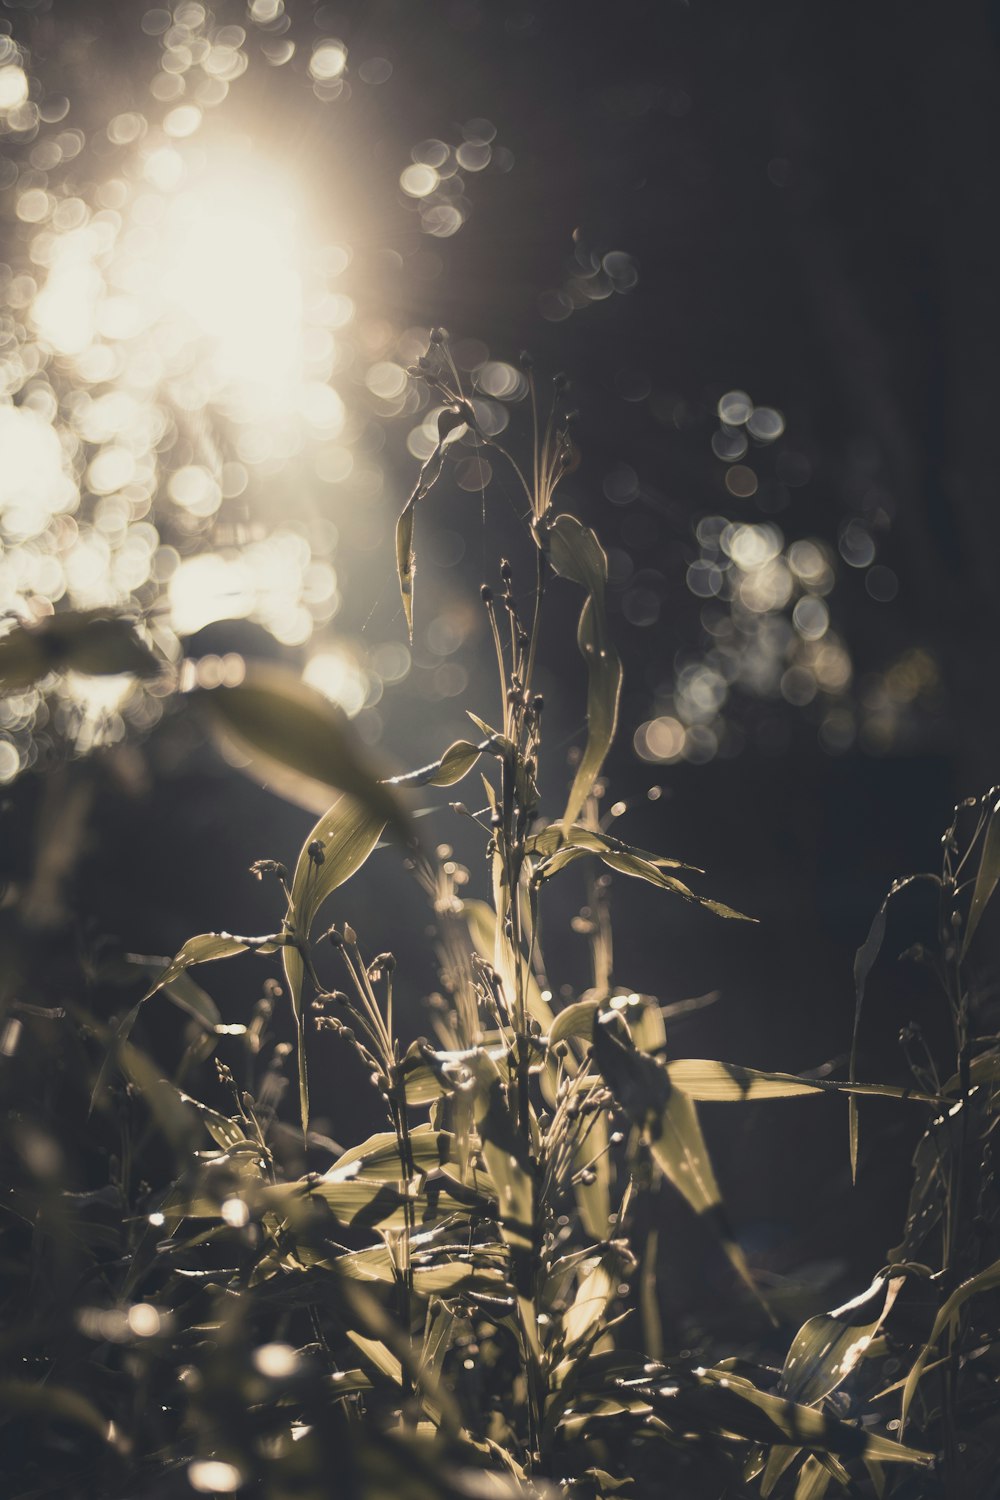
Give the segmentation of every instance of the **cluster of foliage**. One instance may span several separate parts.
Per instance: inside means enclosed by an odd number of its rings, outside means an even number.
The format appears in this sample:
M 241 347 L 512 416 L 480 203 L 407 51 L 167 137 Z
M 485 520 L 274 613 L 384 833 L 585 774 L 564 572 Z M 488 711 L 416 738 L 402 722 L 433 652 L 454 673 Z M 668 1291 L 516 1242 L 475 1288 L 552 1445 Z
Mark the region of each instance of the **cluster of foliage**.
M 273 931 L 251 938 L 211 932 L 191 938 L 172 961 L 93 965 L 55 986 L 9 962 L 3 986 L 5 1363 L 3 1440 L 12 1496 L 257 1494 L 269 1497 L 571 1495 L 892 1495 L 988 1494 L 1000 1343 L 993 1292 L 1000 1287 L 996 1174 L 991 1151 L 1000 1087 L 1000 1052 L 973 991 L 968 952 L 1000 873 L 998 794 L 962 808 L 946 837 L 938 891 L 937 932 L 918 956 L 941 982 L 951 1053 L 909 1028 L 902 1038 L 913 1081 L 904 1087 L 858 1082 L 863 994 L 886 933 L 884 905 L 857 957 L 857 1029 L 848 1079 L 768 1073 L 712 1060 L 672 1059 L 661 1005 L 617 982 L 612 963 L 609 879 L 630 876 L 729 919 L 740 914 L 695 892 L 685 866 L 612 837 L 601 811 L 601 771 L 615 732 L 622 672 L 605 617 L 606 557 L 593 531 L 556 506 L 557 485 L 576 457 L 559 385 L 547 413 L 528 369 L 535 420 L 531 461 L 520 464 L 487 435 L 524 489 L 534 582 L 526 589 L 507 560 L 481 594 L 497 649 L 500 722 L 470 714 L 479 738 L 452 743 L 434 764 L 385 782 L 327 701 L 278 669 L 249 666 L 243 683 L 187 696 L 260 777 L 340 794 L 308 835 L 292 873 L 270 859 L 256 866 L 279 895 Z M 699 1105 L 822 1096 L 847 1096 L 852 1160 L 858 1161 L 858 1098 L 881 1094 L 926 1112 L 903 1239 L 865 1293 L 799 1327 L 779 1368 L 769 1354 L 782 1334 L 728 1221 L 699 1120 Z M 666 1348 L 656 1309 L 656 1249 L 633 1232 L 659 1179 L 709 1224 L 760 1313 L 760 1356 L 695 1358 Z M 429 1011 L 431 1036 L 406 1045 L 394 1018 L 395 955 L 369 955 L 349 924 L 327 925 L 336 892 L 382 844 L 398 846 L 433 905 L 441 993 Z M 577 639 L 588 671 L 587 738 L 561 813 L 545 816 L 539 789 L 545 706 L 533 685 L 543 609 L 559 578 L 583 591 Z M 590 879 L 592 987 L 557 1011 L 546 979 L 541 920 L 548 883 L 579 861 Z M 384 1107 L 386 1128 L 342 1151 L 311 1126 L 311 1098 L 333 1086 L 306 1069 L 312 1029 L 334 1031 Z M 477 421 L 443 339 L 436 339 L 418 370 L 440 404 L 439 441 L 398 521 L 397 560 L 405 616 L 413 622 L 416 516 L 448 462 L 451 443 Z M 451 806 L 481 829 L 489 898 L 463 895 L 469 874 L 419 841 L 406 789 L 449 786 L 480 772 L 483 807 Z M 283 971 L 240 1025 L 227 1025 L 190 970 L 252 950 Z M 86 618 L 59 637 L 94 670 L 121 670 L 123 626 Z M 145 1008 L 159 996 L 185 1016 L 184 1050 L 169 1067 L 144 1047 Z M 53 625 L 7 637 L 3 669 L 14 676 L 52 667 Z M 105 1021 L 123 982 L 147 988 L 126 1016 Z M 297 1123 L 281 1118 L 289 1077 L 297 1084 Z M 283 1041 L 282 1006 L 291 1009 L 296 1043 Z M 108 669 L 95 629 L 115 643 Z M 343 990 L 320 976 L 335 960 Z

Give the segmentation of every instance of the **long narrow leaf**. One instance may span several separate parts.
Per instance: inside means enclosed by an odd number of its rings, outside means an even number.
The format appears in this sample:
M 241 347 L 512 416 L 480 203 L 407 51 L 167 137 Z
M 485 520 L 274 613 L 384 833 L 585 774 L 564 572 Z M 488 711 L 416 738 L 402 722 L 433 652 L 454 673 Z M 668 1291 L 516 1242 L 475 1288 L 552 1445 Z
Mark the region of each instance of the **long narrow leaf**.
M 666 1070 L 673 1084 L 693 1099 L 702 1102 L 741 1102 L 814 1096 L 825 1093 L 905 1099 L 934 1104 L 942 1103 L 938 1096 L 892 1085 L 859 1083 L 757 1070 L 714 1060 L 682 1059 L 666 1063 Z
M 907 1377 L 903 1391 L 901 1413 L 901 1434 L 905 1427 L 910 1407 L 926 1365 L 943 1333 L 965 1303 L 973 1296 L 1000 1288 L 1000 1259 L 959 1285 L 943 1304 L 936 1317 L 928 1340 L 912 1365 Z
M 558 515 L 551 522 L 544 537 L 554 571 L 584 588 L 588 595 L 579 618 L 578 645 L 588 668 L 588 693 L 587 706 L 588 738 L 575 775 L 562 821 L 564 834 L 576 820 L 600 772 L 615 735 L 622 681 L 622 666 L 608 629 L 604 596 L 607 577 L 607 558 L 595 533 L 569 514 Z
M 854 967 L 855 997 L 855 1009 L 849 1067 L 850 1082 L 855 1082 L 861 1022 L 866 982 L 880 951 L 886 927 L 886 903 L 884 902 L 874 918 L 864 944 L 857 951 Z M 856 1181 L 859 1145 L 859 1125 L 858 1108 L 855 1098 L 850 1098 L 849 1103 L 849 1150 L 852 1181 Z
M 962 949 L 963 958 L 968 950 L 986 907 L 1000 880 L 1000 801 L 992 809 L 984 841 L 970 908 Z
M 293 939 L 283 949 L 283 962 L 297 1034 L 300 1110 L 303 1133 L 308 1130 L 309 1098 L 305 1032 L 305 1014 L 302 1001 L 304 966 L 302 952 L 295 944 L 308 942 L 316 915 L 326 898 L 361 867 L 375 847 L 385 826 L 382 808 L 344 795 L 317 822 L 303 845 L 294 872 L 287 920 Z

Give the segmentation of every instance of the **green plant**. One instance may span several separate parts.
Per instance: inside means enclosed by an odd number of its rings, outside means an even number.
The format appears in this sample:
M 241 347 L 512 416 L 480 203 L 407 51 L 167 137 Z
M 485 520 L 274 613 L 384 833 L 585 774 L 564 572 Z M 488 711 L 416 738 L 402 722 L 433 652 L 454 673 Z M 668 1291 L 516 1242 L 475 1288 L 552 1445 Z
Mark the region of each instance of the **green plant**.
M 254 867 L 280 894 L 273 931 L 254 938 L 202 933 L 154 970 L 144 997 L 110 1030 L 77 1005 L 74 1017 L 106 1059 L 89 1093 L 102 1129 L 121 1136 L 101 1217 L 90 1236 L 90 1206 L 67 1207 L 55 1173 L 39 1180 L 23 1150 L 23 1224 L 69 1213 L 79 1243 L 70 1256 L 90 1300 L 49 1289 L 49 1325 L 36 1366 L 48 1384 L 17 1376 L 4 1389 L 14 1406 L 94 1435 L 103 1447 L 79 1493 L 137 1493 L 163 1464 L 200 1490 L 222 1492 L 255 1483 L 268 1495 L 477 1493 L 476 1469 L 514 1491 L 567 1483 L 575 1494 L 659 1493 L 670 1476 L 686 1495 L 768 1492 L 794 1468 L 800 1498 L 865 1474 L 882 1494 L 884 1465 L 926 1471 L 931 1455 L 839 1414 L 834 1395 L 877 1342 L 900 1287 L 893 1267 L 864 1304 L 864 1325 L 837 1313 L 800 1331 L 781 1377 L 762 1360 L 699 1364 L 636 1344 L 628 1290 L 639 1261 L 629 1233 L 652 1167 L 711 1226 L 765 1322 L 766 1307 L 727 1218 L 698 1118 L 698 1104 L 843 1094 L 882 1096 L 969 1105 L 974 1066 L 961 987 L 954 992 L 960 1052 L 955 1085 L 921 1074 L 910 1087 L 761 1072 L 715 1061 L 671 1060 L 660 1005 L 618 983 L 612 968 L 608 875 L 635 878 L 728 919 L 740 914 L 695 892 L 681 862 L 623 843 L 602 819 L 600 774 L 615 732 L 622 673 L 605 615 L 606 557 L 593 531 L 555 505 L 558 484 L 576 457 L 560 384 L 546 413 L 528 369 L 534 425 L 528 465 L 482 435 L 442 336 L 416 371 L 439 400 L 438 442 L 400 516 L 395 547 L 404 612 L 413 625 L 416 521 L 462 435 L 499 450 L 525 492 L 531 587 L 505 559 L 482 594 L 497 655 L 499 722 L 470 713 L 478 737 L 449 745 L 431 766 L 381 781 L 338 714 L 319 696 L 276 669 L 249 668 L 243 683 L 194 695 L 217 731 L 238 744 L 251 766 L 305 790 L 331 786 L 342 793 L 308 835 L 291 875 L 273 859 Z M 395 955 L 370 955 L 347 922 L 317 931 L 333 896 L 386 839 L 400 848 L 434 907 L 443 999 L 430 1011 L 434 1038 L 402 1043 L 394 1012 Z M 584 591 L 577 636 L 588 674 L 587 741 L 557 815 L 542 814 L 543 703 L 533 688 L 540 636 L 555 578 Z M 310 1128 L 311 1098 L 330 1083 L 308 1075 L 310 1027 L 337 1032 L 345 1063 L 369 1074 L 388 1127 L 340 1153 L 324 1171 L 303 1170 L 331 1147 Z M 557 1012 L 547 986 L 541 931 L 547 885 L 579 861 L 590 871 L 592 986 Z M 466 896 L 469 872 L 417 841 L 406 789 L 448 786 L 479 772 L 483 807 L 453 806 L 480 828 L 489 899 Z M 282 965 L 283 995 L 273 980 L 244 1026 L 226 1027 L 190 970 L 252 950 Z M 133 1040 L 145 1006 L 161 993 L 191 1018 L 192 1040 L 172 1081 Z M 216 1051 L 227 1110 L 196 1101 L 188 1082 Z M 297 1082 L 299 1139 L 291 1139 L 278 1111 L 290 1051 Z M 995 882 L 996 838 L 990 822 L 970 933 Z M 296 1047 L 276 1039 L 274 1009 L 290 1006 Z M 879 942 L 877 929 L 859 959 L 859 996 Z M 59 1336 L 80 1353 L 60 1380 Z M 335 948 L 339 989 L 327 980 L 322 945 Z M 654 1299 L 646 1298 L 645 1335 L 658 1344 Z M 941 1314 L 950 1324 L 964 1315 L 954 1297 Z M 949 1244 L 960 1230 L 952 1189 Z M 916 1360 L 907 1395 L 924 1381 Z

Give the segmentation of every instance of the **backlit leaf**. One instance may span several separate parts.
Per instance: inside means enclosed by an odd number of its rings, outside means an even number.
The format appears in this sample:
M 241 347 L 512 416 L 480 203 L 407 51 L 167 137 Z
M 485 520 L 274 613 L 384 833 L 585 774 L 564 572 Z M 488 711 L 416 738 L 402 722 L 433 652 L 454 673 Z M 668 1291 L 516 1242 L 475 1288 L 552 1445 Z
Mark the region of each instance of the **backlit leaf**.
M 853 1083 L 823 1078 L 811 1078 L 782 1073 L 757 1070 L 713 1060 L 682 1059 L 666 1063 L 666 1070 L 673 1084 L 693 1099 L 702 1102 L 740 1102 L 812 1096 L 825 1093 L 898 1098 L 938 1104 L 936 1096 L 892 1085 Z
M 748 1286 L 758 1295 L 743 1254 L 728 1225 L 720 1193 L 692 1099 L 673 1085 L 666 1069 L 658 1060 L 636 1049 L 620 1019 L 613 1012 L 601 1018 L 594 1031 L 593 1054 L 599 1070 L 621 1107 L 641 1132 L 653 1158 L 663 1174 L 692 1207 L 715 1230 L 733 1266 Z
M 578 644 L 588 668 L 588 738 L 575 775 L 563 819 L 563 830 L 568 830 L 575 821 L 600 771 L 615 736 L 622 679 L 621 663 L 611 639 L 606 616 L 604 594 L 607 577 L 607 557 L 594 532 L 566 513 L 554 517 L 545 533 L 545 544 L 553 567 L 558 574 L 575 582 L 586 590 L 588 597 L 581 612 L 578 630 Z
M 795 1336 L 785 1360 L 778 1391 L 790 1399 L 808 1405 L 815 1405 L 838 1388 L 862 1360 L 902 1286 L 904 1278 L 879 1276 L 865 1293 L 832 1312 L 819 1315 L 808 1320 Z
M 578 1208 L 585 1231 L 597 1241 L 607 1237 L 611 1208 L 610 1198 L 611 1178 L 610 1158 L 607 1150 L 609 1132 L 606 1114 L 600 1113 L 586 1117 L 590 1122 L 587 1132 L 579 1131 L 575 1141 L 573 1158 L 574 1192 Z
M 222 1018 L 215 1003 L 185 970 L 159 986 L 176 1006 L 201 1023 L 206 1030 L 213 1031 L 221 1025 Z M 146 973 L 151 980 L 160 980 L 172 961 L 129 955 L 129 962 Z
M 440 1379 L 443 1362 L 457 1330 L 461 1325 L 461 1320 L 452 1307 L 435 1297 L 429 1303 L 426 1316 L 424 1334 L 420 1357 L 420 1370 L 422 1378 L 428 1374 L 435 1383 Z
M 123 1073 L 141 1096 L 160 1129 L 179 1155 L 184 1156 L 191 1145 L 193 1120 L 178 1089 L 168 1080 L 162 1077 L 159 1069 L 149 1057 L 129 1042 L 116 1041 L 112 1048 L 112 1055 L 116 1057 Z
M 415 572 L 415 557 L 413 541 L 416 502 L 423 499 L 440 477 L 448 445 L 465 431 L 466 417 L 472 418 L 471 407 L 465 415 L 457 408 L 445 408 L 438 416 L 438 443 L 422 467 L 415 487 L 397 521 L 395 536 L 395 548 L 399 588 L 410 640 L 413 636 L 413 584 Z
M 502 1236 L 511 1247 L 521 1251 L 533 1250 L 534 1184 L 522 1143 L 516 1135 L 496 1064 L 484 1049 L 474 1049 L 466 1062 L 475 1090 L 473 1111 L 485 1161 L 498 1194 Z
M 242 1129 L 232 1120 L 178 1089 L 177 1093 L 182 1101 L 193 1109 L 212 1138 L 219 1147 L 226 1150 L 241 1146 L 247 1139 Z
M 202 934 L 191 938 L 185 943 L 171 962 L 167 964 L 143 997 L 144 1002 L 179 978 L 188 967 L 234 956 L 245 951 L 251 946 L 258 946 L 262 940 L 249 939 L 222 932 Z
M 445 787 L 457 783 L 471 770 L 487 746 L 474 744 L 463 739 L 452 743 L 438 761 L 414 771 L 391 778 L 386 784 L 395 786 L 416 787 L 430 785 Z
M 794 1446 L 777 1444 L 771 1447 L 761 1478 L 760 1491 L 763 1500 L 768 1500 L 781 1476 L 791 1467 L 801 1450 Z
M 404 1177 L 397 1135 L 393 1132 L 380 1132 L 357 1146 L 346 1151 L 339 1157 L 329 1175 L 341 1177 L 345 1180 L 362 1177 L 374 1177 L 383 1180 L 396 1180 Z M 448 1132 L 433 1130 L 429 1124 L 410 1128 L 409 1137 L 411 1155 L 415 1172 L 424 1173 L 434 1170 L 449 1159 L 451 1138 Z
M 402 1385 L 402 1365 L 399 1359 L 379 1341 L 360 1334 L 352 1330 L 348 1330 L 348 1337 L 363 1356 L 377 1370 L 397 1385 Z

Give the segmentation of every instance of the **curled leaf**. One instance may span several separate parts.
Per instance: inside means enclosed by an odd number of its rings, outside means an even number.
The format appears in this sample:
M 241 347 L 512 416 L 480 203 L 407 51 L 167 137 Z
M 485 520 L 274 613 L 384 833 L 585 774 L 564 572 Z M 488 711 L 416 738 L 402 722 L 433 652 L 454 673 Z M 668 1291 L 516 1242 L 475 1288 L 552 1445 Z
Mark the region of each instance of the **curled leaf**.
M 709 1369 L 698 1372 L 697 1385 L 680 1377 L 659 1388 L 644 1391 L 658 1415 L 676 1431 L 714 1431 L 735 1435 L 761 1444 L 799 1447 L 815 1453 L 870 1460 L 930 1466 L 935 1460 L 932 1454 L 906 1446 L 816 1409 L 759 1390 L 748 1380 L 727 1369 Z
M 634 855 L 659 868 L 677 868 L 695 870 L 697 874 L 703 872 L 674 858 L 654 854 L 644 850 L 635 848 L 605 832 L 576 823 L 566 829 L 561 823 L 554 823 L 531 835 L 525 840 L 525 849 L 528 854 L 543 856 L 552 855 L 562 847 L 569 846 L 601 856 L 607 851 Z
M 415 557 L 413 547 L 414 519 L 414 499 L 412 496 L 403 509 L 397 521 L 395 535 L 397 571 L 401 598 L 410 641 L 413 637 L 413 581 L 415 570 Z
M 54 1384 L 9 1379 L 0 1381 L 0 1399 L 10 1416 L 68 1422 L 90 1431 L 104 1442 L 113 1446 L 115 1442 L 114 1424 L 108 1421 L 86 1396 L 69 1387 Z
M 581 1000 L 570 1005 L 558 1013 L 549 1032 L 549 1045 L 553 1047 L 572 1036 L 581 1039 L 589 1044 L 593 1039 L 595 1023 L 600 1007 L 598 1000 Z

